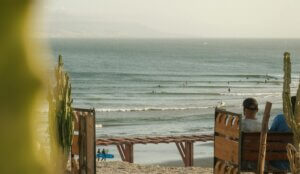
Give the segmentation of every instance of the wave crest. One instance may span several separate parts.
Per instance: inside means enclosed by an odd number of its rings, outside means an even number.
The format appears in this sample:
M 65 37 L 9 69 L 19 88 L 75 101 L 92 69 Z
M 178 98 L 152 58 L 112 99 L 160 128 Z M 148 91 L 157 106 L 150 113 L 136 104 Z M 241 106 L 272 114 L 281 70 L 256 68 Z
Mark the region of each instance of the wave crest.
M 101 112 L 134 112 L 151 111 L 164 111 L 171 110 L 169 111 L 174 110 L 186 110 L 197 109 L 201 109 L 214 108 L 214 106 L 207 106 L 203 107 L 189 107 L 175 108 L 177 107 L 171 108 L 155 108 L 157 107 L 150 108 L 152 107 L 146 108 L 97 108 L 96 111 Z

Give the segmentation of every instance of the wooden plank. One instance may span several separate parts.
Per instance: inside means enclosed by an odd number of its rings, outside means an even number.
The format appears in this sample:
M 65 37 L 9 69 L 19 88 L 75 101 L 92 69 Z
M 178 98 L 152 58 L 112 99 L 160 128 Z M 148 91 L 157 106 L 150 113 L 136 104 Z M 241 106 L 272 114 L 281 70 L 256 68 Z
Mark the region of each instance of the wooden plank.
M 291 133 L 282 133 L 268 132 L 268 134 L 267 141 L 269 142 L 273 141 L 288 142 L 292 142 L 293 140 L 293 134 Z M 246 140 L 252 141 L 259 140 L 260 134 L 259 132 L 255 132 L 249 133 L 244 132 L 242 133 L 243 139 L 248 139 Z
M 215 160 L 214 173 L 215 174 L 223 174 L 225 173 L 221 173 L 220 168 L 221 164 L 222 166 L 223 161 L 219 160 L 217 160 L 216 162 Z
M 79 116 L 78 116 L 76 111 L 73 111 L 73 119 L 74 127 L 74 131 L 78 131 L 79 129 Z
M 147 137 L 143 138 L 139 137 L 127 138 L 101 138 L 97 139 L 96 144 L 99 145 L 104 145 L 115 144 L 113 145 L 120 144 L 146 144 L 151 143 L 155 144 L 162 143 L 183 142 L 188 141 L 194 142 L 195 141 L 200 141 L 204 142 L 208 141 L 212 141 L 214 137 L 212 135 L 208 135 L 200 136 L 191 135 L 189 136 L 181 136 L 173 137 L 175 136 L 161 137 Z
M 148 137 L 147 139 L 148 143 L 151 143 L 156 144 L 160 143 L 159 139 L 155 137 Z
M 267 140 L 268 142 L 273 141 L 288 142 L 293 142 L 293 134 L 291 133 L 268 133 L 268 136 Z
M 225 173 L 226 167 L 226 163 L 225 165 L 224 161 L 222 161 L 218 160 L 216 163 L 215 167 L 214 168 L 214 174 L 225 174 L 226 172 Z
M 111 141 L 116 141 L 120 143 L 130 143 L 130 141 L 126 140 L 123 138 L 109 138 L 111 139 L 107 139 Z
M 238 142 L 233 140 L 228 139 L 220 136 L 216 136 L 215 138 L 214 147 L 214 156 L 219 159 L 226 161 L 232 162 L 234 164 L 238 164 Z
M 147 141 L 144 140 L 146 139 L 140 138 L 134 138 L 136 143 L 147 144 Z
M 123 162 L 124 161 L 126 160 L 125 157 L 124 153 L 123 148 L 120 147 L 123 145 L 117 145 L 117 148 L 119 152 L 120 156 Z
M 72 146 L 71 153 L 75 155 L 79 155 L 79 140 L 78 142 L 79 138 L 79 135 L 74 135 L 73 138 Z
M 85 133 L 86 127 L 85 118 L 83 117 L 79 117 L 79 148 L 79 167 L 80 173 L 86 173 L 86 131 Z
M 96 162 L 95 153 L 96 155 L 95 139 L 95 116 L 94 116 L 87 114 L 87 116 L 85 116 L 86 122 L 86 136 L 87 152 L 87 156 L 86 154 L 87 160 L 87 174 L 95 174 L 96 170 L 95 171 L 96 167 L 95 160 Z
M 193 166 L 194 160 L 194 156 L 193 158 L 194 151 L 193 142 L 185 142 L 185 155 L 186 153 L 185 157 L 187 162 L 186 167 L 188 167 Z
M 267 102 L 265 107 L 263 119 L 262 123 L 262 127 L 260 136 L 260 140 L 259 151 L 258 160 L 257 173 L 262 174 L 264 173 L 265 164 L 266 150 L 267 137 L 268 125 L 270 115 L 270 111 L 272 107 L 272 103 L 268 102 Z
M 134 162 L 133 149 L 133 144 L 125 144 L 125 147 L 124 152 L 125 158 L 127 162 L 132 163 Z
M 102 143 L 111 142 L 113 142 L 108 139 L 97 139 L 96 142 L 98 143 Z
M 269 143 L 265 146 L 267 147 L 266 150 L 269 151 L 286 151 L 286 147 L 288 143 L 276 142 L 267 142 Z M 259 147 L 259 142 L 255 142 L 247 141 L 243 143 L 242 151 L 258 151 Z
M 239 138 L 239 116 L 233 115 L 227 115 L 224 113 L 218 113 L 215 120 L 215 132 L 222 135 L 229 136 L 227 137 Z
M 285 152 L 267 152 L 266 155 L 266 159 L 264 160 L 288 160 L 287 155 L 287 153 Z M 258 159 L 258 151 L 255 152 L 251 151 L 243 151 L 242 157 L 242 161 L 246 161 L 244 160 L 251 161 L 257 161 Z
M 184 148 L 179 144 L 181 143 L 175 143 L 178 150 L 185 165 L 185 155 L 183 151 Z

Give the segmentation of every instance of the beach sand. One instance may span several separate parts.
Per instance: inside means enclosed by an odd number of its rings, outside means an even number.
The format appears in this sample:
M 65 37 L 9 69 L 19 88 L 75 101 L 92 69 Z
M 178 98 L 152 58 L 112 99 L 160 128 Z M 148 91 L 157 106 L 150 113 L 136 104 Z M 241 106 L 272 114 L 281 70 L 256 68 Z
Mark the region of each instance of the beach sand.
M 127 163 L 128 162 L 113 161 L 115 162 L 97 162 L 97 174 L 147 174 L 151 173 L 152 174 L 197 174 L 201 173 L 202 174 L 206 174 L 213 173 L 213 172 L 212 168 L 194 167 L 164 167 L 157 165 L 143 165 Z
M 200 158 L 194 159 L 194 167 L 211 168 L 213 167 L 213 158 L 211 157 L 207 158 Z M 154 164 L 157 165 L 158 165 L 166 167 L 184 167 L 184 164 L 182 160 L 176 160 L 172 161 L 169 161 L 161 163 Z
M 110 174 L 116 174 L 114 173 L 123 174 L 149 174 L 147 173 L 156 174 L 200 174 L 213 173 L 212 164 L 212 158 L 198 158 L 200 159 L 195 159 L 194 164 L 195 162 L 195 166 L 191 167 L 183 167 L 183 165 L 182 161 L 171 161 L 163 163 L 157 164 L 150 164 L 152 165 L 143 164 L 143 165 L 118 161 L 108 162 L 97 162 L 97 174 L 103 174 L 101 173 Z

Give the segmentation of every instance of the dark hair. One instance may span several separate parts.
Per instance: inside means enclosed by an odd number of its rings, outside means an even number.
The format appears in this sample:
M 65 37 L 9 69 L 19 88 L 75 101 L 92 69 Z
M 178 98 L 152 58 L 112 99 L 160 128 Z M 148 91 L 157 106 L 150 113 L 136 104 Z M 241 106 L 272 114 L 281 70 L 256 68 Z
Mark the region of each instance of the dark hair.
M 243 101 L 243 105 L 244 109 L 254 110 L 258 110 L 258 105 L 257 101 L 253 98 L 247 98 Z
M 295 108 L 296 100 L 296 96 L 292 96 L 291 98 L 292 110 L 294 114 L 295 112 Z

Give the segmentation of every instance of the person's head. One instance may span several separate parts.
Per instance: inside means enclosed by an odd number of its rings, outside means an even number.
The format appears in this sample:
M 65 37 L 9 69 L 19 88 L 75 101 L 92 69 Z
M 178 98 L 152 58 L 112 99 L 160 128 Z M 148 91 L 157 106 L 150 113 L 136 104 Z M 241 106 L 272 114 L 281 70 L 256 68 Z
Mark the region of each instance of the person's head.
M 256 115 L 256 114 L 258 111 L 258 105 L 257 101 L 253 98 L 246 98 L 243 102 L 243 106 L 244 116 L 248 119 L 255 119 Z
M 291 98 L 292 110 L 294 114 L 295 112 L 295 108 L 296 100 L 296 96 L 292 96 Z

